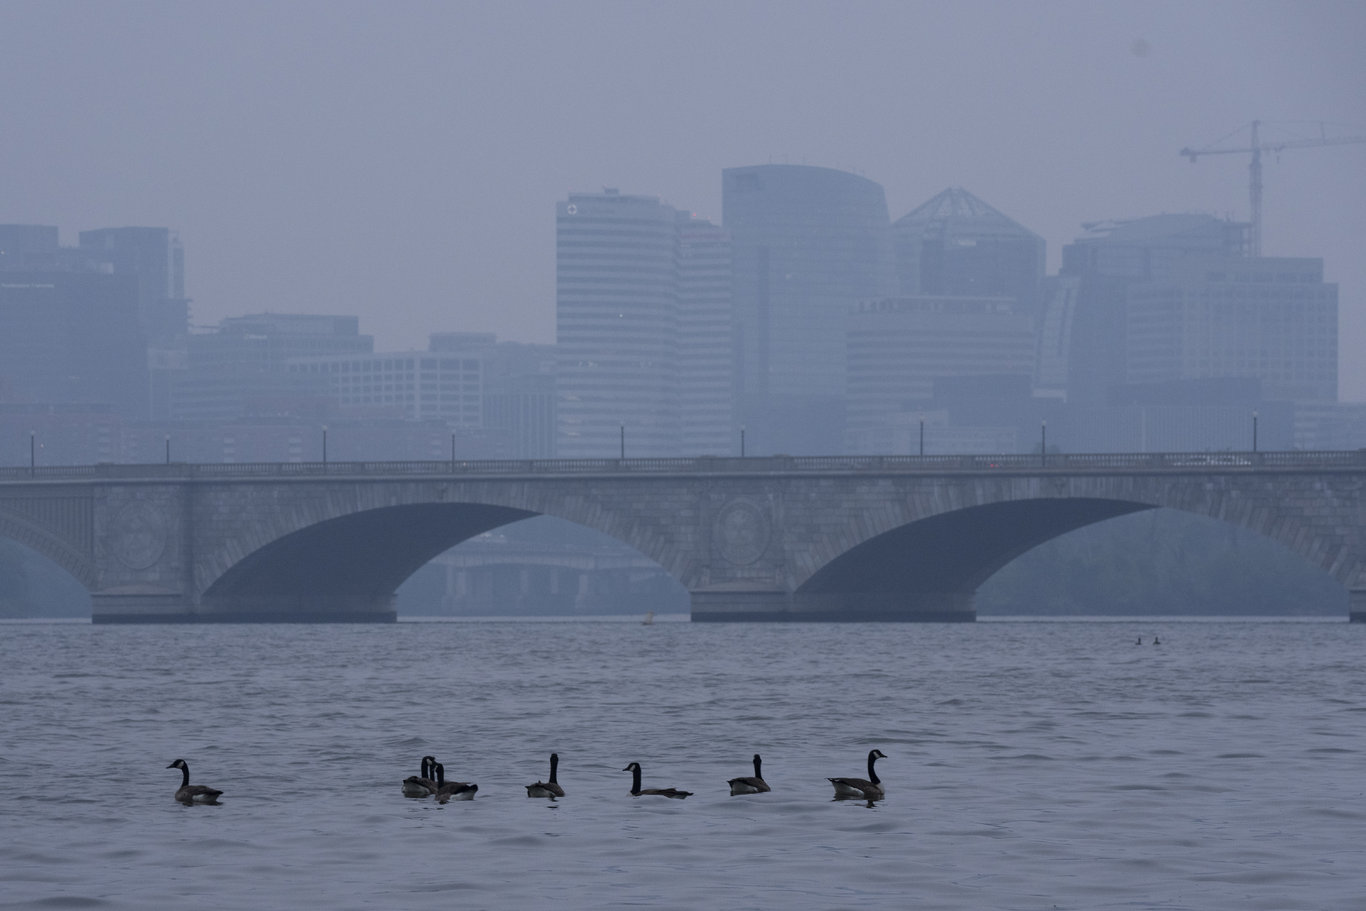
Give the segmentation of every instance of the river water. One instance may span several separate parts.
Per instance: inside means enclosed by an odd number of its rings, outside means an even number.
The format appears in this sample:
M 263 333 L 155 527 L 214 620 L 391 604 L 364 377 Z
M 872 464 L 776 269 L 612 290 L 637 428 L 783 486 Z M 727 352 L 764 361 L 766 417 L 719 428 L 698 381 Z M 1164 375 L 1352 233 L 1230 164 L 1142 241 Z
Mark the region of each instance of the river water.
M 85 909 L 711 909 L 1358 909 L 1366 907 L 1366 626 L 1324 621 L 992 621 L 966 625 L 698 625 L 659 621 L 404 622 L 386 626 L 123 626 L 28 622 L 0 624 L 0 908 Z M 399 785 L 426 752 L 438 756 L 450 777 L 480 784 L 475 800 L 444 805 L 401 797 Z M 888 794 L 876 804 L 834 800 L 827 776 L 862 776 L 872 747 Z M 177 804 L 176 757 L 187 759 L 193 780 L 225 791 L 220 807 Z M 630 796 L 627 762 L 640 761 L 646 784 L 695 791 L 686 801 Z M 725 780 L 749 773 L 757 751 L 773 793 L 731 798 Z M 554 750 L 567 796 L 557 801 L 527 799 L 523 785 L 545 777 Z

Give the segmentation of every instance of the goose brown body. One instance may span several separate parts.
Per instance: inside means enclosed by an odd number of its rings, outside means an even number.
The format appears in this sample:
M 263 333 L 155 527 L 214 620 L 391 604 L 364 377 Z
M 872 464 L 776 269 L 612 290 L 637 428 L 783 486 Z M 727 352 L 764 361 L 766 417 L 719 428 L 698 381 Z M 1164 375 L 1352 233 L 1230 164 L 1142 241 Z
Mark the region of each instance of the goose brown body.
M 452 781 L 447 783 L 444 778 L 444 765 L 439 762 L 435 762 L 434 767 L 437 778 L 436 783 L 437 787 L 434 795 L 438 803 L 444 804 L 451 800 L 472 800 L 478 789 L 478 784 Z
M 676 799 L 684 799 L 693 793 L 675 788 L 655 788 L 641 789 L 641 765 L 637 762 L 632 762 L 622 771 L 631 771 L 633 776 L 633 783 L 631 791 L 632 796 L 659 796 Z
M 761 774 L 761 757 L 757 753 L 753 755 L 754 776 L 739 777 L 728 780 L 731 796 L 737 795 L 767 792 L 771 791 L 771 787 L 766 783 Z
M 187 805 L 194 804 L 216 804 L 223 791 L 202 785 L 190 785 L 189 780 L 189 774 L 188 765 L 184 759 L 177 759 L 166 768 L 179 768 L 182 772 L 182 783 L 174 795 L 176 800 Z
M 433 756 L 425 756 L 421 758 L 420 769 L 420 774 L 406 778 L 402 783 L 402 792 L 405 797 L 414 798 L 425 798 L 435 794 L 437 787 L 432 769 L 436 761 Z
M 549 780 L 545 782 L 538 781 L 526 787 L 528 797 L 553 799 L 564 796 L 564 790 L 557 780 L 558 753 L 551 753 L 550 758 L 550 769 Z
M 869 752 L 867 762 L 868 779 L 852 778 L 828 778 L 834 788 L 836 799 L 854 798 L 871 800 L 880 799 L 885 796 L 885 791 L 874 767 L 875 759 L 887 757 L 875 748 Z

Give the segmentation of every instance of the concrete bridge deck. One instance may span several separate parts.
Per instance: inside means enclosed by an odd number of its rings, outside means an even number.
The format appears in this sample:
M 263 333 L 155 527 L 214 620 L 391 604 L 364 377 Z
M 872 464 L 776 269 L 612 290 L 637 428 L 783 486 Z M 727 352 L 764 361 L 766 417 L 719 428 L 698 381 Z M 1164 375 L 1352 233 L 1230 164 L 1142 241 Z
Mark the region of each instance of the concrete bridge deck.
M 91 589 L 95 621 L 392 620 L 392 593 L 407 576 L 438 553 L 483 531 L 540 513 L 557 516 L 609 534 L 657 561 L 690 591 L 695 620 L 973 620 L 972 592 L 998 568 L 1044 540 L 1113 516 L 1160 506 L 1186 510 L 1253 528 L 1309 559 L 1349 589 L 1352 620 L 1366 620 L 1366 451 L 1291 452 L 609 459 L 573 460 L 31 466 L 0 469 L 0 536 L 11 537 L 56 561 Z

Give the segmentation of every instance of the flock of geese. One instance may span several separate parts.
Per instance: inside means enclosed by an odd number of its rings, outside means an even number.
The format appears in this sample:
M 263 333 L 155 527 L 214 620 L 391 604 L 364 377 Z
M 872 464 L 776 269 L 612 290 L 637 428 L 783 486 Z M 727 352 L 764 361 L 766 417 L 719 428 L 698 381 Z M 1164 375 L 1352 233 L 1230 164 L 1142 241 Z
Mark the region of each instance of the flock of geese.
M 451 800 L 471 800 L 478 790 L 478 784 L 444 780 L 444 765 L 429 755 L 421 757 L 419 774 L 407 777 L 400 783 L 403 796 L 416 799 L 433 798 L 443 805 Z M 880 750 L 872 749 L 867 756 L 867 778 L 833 777 L 828 779 L 834 789 L 836 799 L 878 800 L 884 797 L 885 791 L 874 767 L 875 759 L 886 758 Z M 177 759 L 167 767 L 181 769 L 182 783 L 175 793 L 175 799 L 185 804 L 216 804 L 223 791 L 206 786 L 190 784 L 188 765 L 184 759 Z M 754 775 L 728 779 L 731 796 L 768 792 L 773 788 L 762 778 L 760 754 L 753 755 Z M 632 772 L 631 796 L 658 796 L 675 799 L 685 799 L 694 792 L 673 788 L 642 788 L 642 770 L 639 762 L 631 762 L 622 771 Z M 526 785 L 527 797 L 556 799 L 565 795 L 565 790 L 557 781 L 558 754 L 551 753 L 549 779 Z

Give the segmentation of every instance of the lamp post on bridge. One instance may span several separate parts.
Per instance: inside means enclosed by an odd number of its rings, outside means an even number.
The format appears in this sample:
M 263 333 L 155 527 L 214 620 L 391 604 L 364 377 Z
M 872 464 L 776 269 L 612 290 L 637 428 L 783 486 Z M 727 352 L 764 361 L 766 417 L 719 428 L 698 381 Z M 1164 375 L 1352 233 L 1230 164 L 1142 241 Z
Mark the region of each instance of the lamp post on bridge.
M 1252 452 L 1255 454 L 1258 450 L 1258 413 L 1255 409 L 1252 414 Z
M 924 442 L 925 420 L 924 415 L 922 412 L 919 417 L 919 456 L 923 458 L 924 454 Z
M 327 445 L 327 437 L 328 429 L 326 425 L 322 425 L 322 463 L 325 468 L 328 462 Z
M 30 472 L 31 476 L 36 472 L 36 430 L 30 430 Z
M 740 456 L 744 459 L 746 452 L 746 428 L 743 424 L 740 429 Z
M 169 465 L 171 460 L 170 457 L 170 434 L 165 434 L 165 464 Z
M 1046 418 L 1041 421 L 1041 466 L 1046 466 Z
M 619 437 L 620 442 L 619 451 L 619 458 L 624 461 L 625 457 L 625 430 L 624 423 L 621 423 Z

